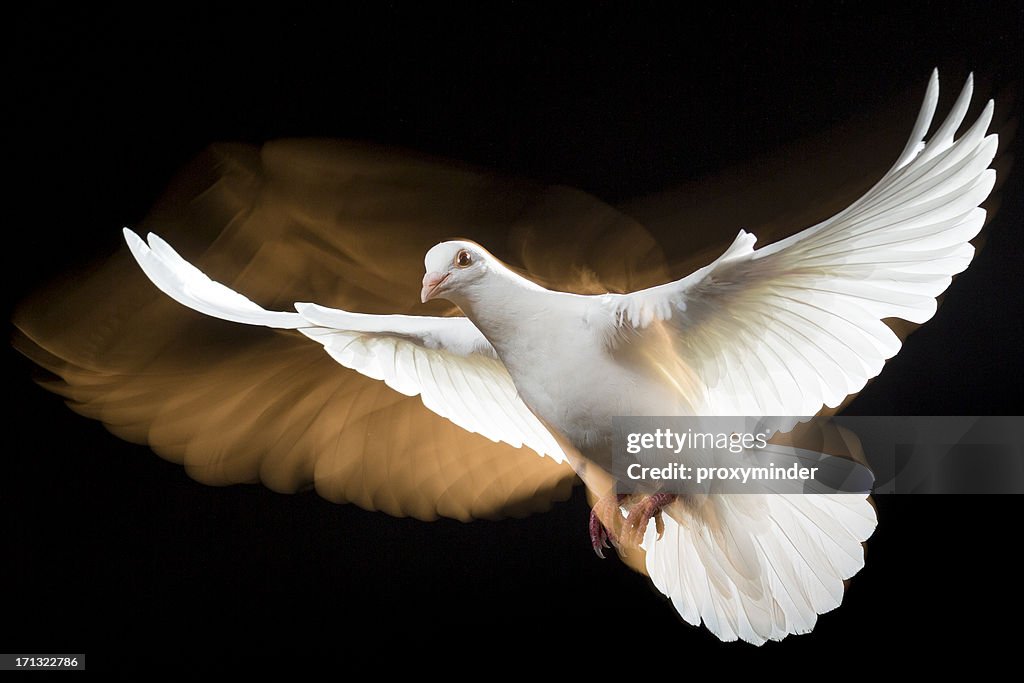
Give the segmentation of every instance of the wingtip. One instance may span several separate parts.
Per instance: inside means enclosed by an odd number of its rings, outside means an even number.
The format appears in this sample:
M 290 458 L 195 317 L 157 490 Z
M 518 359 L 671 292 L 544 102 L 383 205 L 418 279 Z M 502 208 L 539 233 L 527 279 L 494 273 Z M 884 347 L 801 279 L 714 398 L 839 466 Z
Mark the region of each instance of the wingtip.
M 964 85 L 962 89 L 961 97 L 965 97 L 969 101 L 973 94 L 974 82 L 974 76 L 973 72 L 969 72 L 965 80 Z
M 140 236 L 128 227 L 123 227 L 122 232 L 125 240 L 131 251 L 136 253 L 148 251 L 148 245 L 144 242 Z

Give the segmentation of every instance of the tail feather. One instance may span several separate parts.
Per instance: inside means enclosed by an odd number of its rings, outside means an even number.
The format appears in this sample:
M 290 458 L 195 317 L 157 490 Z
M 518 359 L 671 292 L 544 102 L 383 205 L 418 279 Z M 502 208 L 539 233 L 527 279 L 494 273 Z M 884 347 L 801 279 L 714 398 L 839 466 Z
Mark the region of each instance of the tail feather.
M 876 524 L 875 512 L 866 495 L 849 494 L 712 495 L 702 499 L 678 501 L 665 517 L 663 537 L 659 538 L 654 524 L 649 525 L 644 542 L 647 570 L 656 587 L 668 597 L 682 618 L 697 627 L 702 623 L 723 641 L 743 640 L 757 645 L 813 630 L 818 615 L 836 608 L 842 601 L 845 580 L 857 573 L 864 565 L 863 543 L 872 533 Z

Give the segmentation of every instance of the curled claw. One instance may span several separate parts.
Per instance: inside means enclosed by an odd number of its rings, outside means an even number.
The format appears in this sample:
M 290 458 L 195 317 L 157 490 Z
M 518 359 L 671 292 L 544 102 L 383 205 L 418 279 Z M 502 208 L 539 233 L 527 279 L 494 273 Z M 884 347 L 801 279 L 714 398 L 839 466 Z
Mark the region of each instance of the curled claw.
M 659 541 L 663 537 L 665 529 L 662 510 L 658 510 L 654 516 L 656 527 L 657 537 Z
M 662 510 L 676 499 L 676 494 L 658 493 L 644 498 L 630 508 L 626 521 L 626 535 L 631 543 L 638 545 L 642 541 L 650 521 L 654 519 L 659 540 L 663 536 L 665 527 L 662 517 Z
M 596 512 L 596 509 L 591 509 L 589 528 L 592 546 L 593 549 L 599 558 L 605 559 L 603 549 L 610 547 L 609 542 L 609 536 L 605 527 Z
M 612 494 L 599 499 L 591 510 L 589 525 L 590 536 L 593 550 L 601 559 L 605 559 L 603 550 L 618 544 L 618 539 L 612 527 L 606 525 L 606 519 L 614 526 L 615 522 L 622 520 L 619 511 L 619 503 L 625 496 Z

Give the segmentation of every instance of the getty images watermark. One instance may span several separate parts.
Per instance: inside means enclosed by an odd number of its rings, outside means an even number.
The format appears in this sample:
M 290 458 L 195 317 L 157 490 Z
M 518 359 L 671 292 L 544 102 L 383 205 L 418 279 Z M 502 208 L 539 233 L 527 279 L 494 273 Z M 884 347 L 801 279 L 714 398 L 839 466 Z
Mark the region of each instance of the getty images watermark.
M 680 494 L 717 493 L 799 494 L 810 493 L 969 493 L 1024 492 L 1024 417 L 814 417 L 739 417 L 614 417 L 612 473 L 620 493 L 664 492 Z
M 635 481 L 641 480 L 664 481 L 671 480 L 694 481 L 698 484 L 714 481 L 738 481 L 745 485 L 749 482 L 765 480 L 782 480 L 807 481 L 814 480 L 820 468 L 816 466 L 804 466 L 794 461 L 783 467 L 771 462 L 765 465 L 727 463 L 731 458 L 721 458 L 719 451 L 734 456 L 745 453 L 753 453 L 767 449 L 772 432 L 766 429 L 755 433 L 745 432 L 696 432 L 690 427 L 683 433 L 660 427 L 650 432 L 635 431 L 626 433 L 626 453 L 634 457 L 646 452 L 679 455 L 685 452 L 687 461 L 705 463 L 701 465 L 688 465 L 680 460 L 652 466 L 631 462 L 626 465 L 626 478 Z M 716 455 L 711 459 L 693 456 L 710 453 Z

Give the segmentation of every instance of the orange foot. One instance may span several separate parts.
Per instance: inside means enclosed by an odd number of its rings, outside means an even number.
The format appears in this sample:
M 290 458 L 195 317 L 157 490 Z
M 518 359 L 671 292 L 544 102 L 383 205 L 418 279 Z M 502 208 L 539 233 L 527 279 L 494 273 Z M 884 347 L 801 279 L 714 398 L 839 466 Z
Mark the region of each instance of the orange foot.
M 655 520 L 659 540 L 664 532 L 664 523 L 662 517 L 662 510 L 676 499 L 676 494 L 658 493 L 645 497 L 630 508 L 625 524 L 625 535 L 628 541 L 637 545 L 641 542 L 651 519 Z

